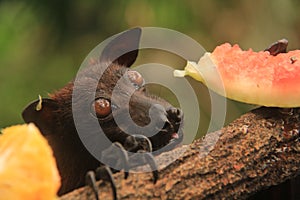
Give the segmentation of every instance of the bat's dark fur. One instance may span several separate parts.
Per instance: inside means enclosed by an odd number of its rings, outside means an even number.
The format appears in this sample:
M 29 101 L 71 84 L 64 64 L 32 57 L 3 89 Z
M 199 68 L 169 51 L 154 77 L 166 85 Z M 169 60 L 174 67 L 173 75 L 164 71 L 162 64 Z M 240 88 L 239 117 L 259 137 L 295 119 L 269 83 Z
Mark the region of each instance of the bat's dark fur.
M 73 109 L 81 110 L 89 109 L 95 99 L 100 98 L 108 99 L 116 107 L 115 111 L 117 116 L 121 117 L 128 108 L 133 121 L 140 126 L 144 126 L 150 123 L 149 110 L 154 105 L 161 105 L 156 107 L 155 114 L 155 119 L 163 121 L 164 126 L 158 134 L 149 138 L 152 144 L 154 150 L 171 143 L 179 143 L 182 139 L 182 135 L 180 127 L 183 117 L 181 111 L 173 107 L 165 100 L 147 94 L 144 86 L 136 87 L 128 78 L 128 69 L 134 62 L 138 53 L 138 48 L 141 31 L 138 27 L 123 33 L 118 36 L 107 45 L 100 56 L 95 60 L 85 69 L 83 75 L 79 77 L 78 86 L 79 96 L 73 99 Z M 72 96 L 74 85 L 73 80 L 61 89 L 42 100 L 42 109 L 37 111 L 36 107 L 39 101 L 32 102 L 23 112 L 23 117 L 26 122 L 33 122 L 39 127 L 43 134 L 47 139 L 53 150 L 62 180 L 62 186 L 58 194 L 61 195 L 84 185 L 87 171 L 96 169 L 101 163 L 90 154 L 83 145 L 77 133 L 73 119 L 72 106 Z M 113 117 L 110 115 L 102 119 L 100 117 L 98 121 L 106 135 L 112 142 L 120 142 L 122 145 L 129 134 L 122 131 L 119 126 L 124 126 L 125 130 L 128 123 L 125 122 L 117 126 Z M 118 93 L 114 100 L 111 99 L 112 92 L 117 82 L 124 75 L 124 81 L 118 87 Z M 87 94 L 94 92 L 89 86 L 95 84 L 97 85 L 96 95 L 94 99 L 90 99 Z M 83 115 L 82 124 L 86 123 L 87 132 L 98 132 L 89 128 L 88 122 Z M 131 97 L 128 106 L 125 100 L 128 96 L 128 91 L 135 91 Z M 105 72 L 99 81 L 98 80 L 101 72 Z M 178 133 L 179 138 L 174 136 L 174 133 Z M 143 134 L 138 132 L 130 134 Z M 107 67 L 106 71 L 102 71 Z

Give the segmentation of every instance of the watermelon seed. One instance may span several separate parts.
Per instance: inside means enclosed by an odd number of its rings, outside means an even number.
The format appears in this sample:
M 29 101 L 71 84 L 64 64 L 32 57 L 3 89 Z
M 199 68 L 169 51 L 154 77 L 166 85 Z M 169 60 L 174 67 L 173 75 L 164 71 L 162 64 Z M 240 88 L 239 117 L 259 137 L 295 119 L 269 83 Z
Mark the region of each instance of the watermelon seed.
M 291 64 L 294 64 L 297 60 L 298 59 L 294 56 L 293 56 L 290 58 Z
M 275 56 L 279 54 L 280 53 L 284 53 L 288 52 L 286 51 L 288 44 L 288 40 L 286 39 L 281 39 L 276 42 L 272 44 L 270 44 L 272 45 L 263 51 L 268 51 L 270 54 L 271 55 Z

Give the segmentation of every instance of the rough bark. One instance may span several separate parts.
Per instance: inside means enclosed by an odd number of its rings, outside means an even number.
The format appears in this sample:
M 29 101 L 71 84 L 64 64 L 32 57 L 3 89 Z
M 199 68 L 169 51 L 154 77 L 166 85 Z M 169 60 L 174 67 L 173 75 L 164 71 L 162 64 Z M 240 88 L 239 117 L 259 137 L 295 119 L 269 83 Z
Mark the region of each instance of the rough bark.
M 299 138 L 300 116 L 300 109 L 293 109 L 293 113 L 283 113 L 287 110 L 272 108 L 260 108 L 242 116 L 230 124 L 219 131 L 207 134 L 205 138 L 197 140 L 190 145 L 178 148 L 160 155 L 155 159 L 162 160 L 169 159 L 179 154 L 183 154 L 181 157 L 167 167 L 161 166 L 160 174 L 160 178 L 155 185 L 151 182 L 152 177 L 150 173 L 131 173 L 128 179 L 124 181 L 122 172 L 114 175 L 117 184 L 118 198 L 121 199 L 234 199 L 244 199 L 261 190 L 273 185 L 277 185 L 300 174 L 300 143 Z M 94 199 L 90 188 L 86 187 L 74 191 L 60 198 L 61 200 L 72 199 Z M 99 187 L 100 199 L 112 199 L 110 185 L 101 182 Z

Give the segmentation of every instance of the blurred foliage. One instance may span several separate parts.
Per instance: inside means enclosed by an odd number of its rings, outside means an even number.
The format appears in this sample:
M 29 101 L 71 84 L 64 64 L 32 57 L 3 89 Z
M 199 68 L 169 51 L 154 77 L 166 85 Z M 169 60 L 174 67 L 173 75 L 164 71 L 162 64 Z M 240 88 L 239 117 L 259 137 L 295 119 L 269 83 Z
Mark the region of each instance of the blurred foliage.
M 21 1 L 13 0 L 0 0 L 0 128 L 22 122 L 20 114 L 25 105 L 37 98 L 38 94 L 45 96 L 49 93 L 61 87 L 74 77 L 81 63 L 85 57 L 95 46 L 108 37 L 132 27 L 141 26 L 165 27 L 179 31 L 193 38 L 201 44 L 210 52 L 216 46 L 224 42 L 239 43 L 242 48 L 252 48 L 256 50 L 262 50 L 275 41 L 284 37 L 290 40 L 289 49 L 299 48 L 300 36 L 300 16 L 298 12 L 300 8 L 300 1 L 292 0 L 267 0 L 263 1 L 257 0 L 246 1 L 232 0 L 184 0 L 118 0 L 91 0 L 87 1 L 79 0 L 25 0 Z M 243 105 L 229 103 L 230 121 L 246 110 Z

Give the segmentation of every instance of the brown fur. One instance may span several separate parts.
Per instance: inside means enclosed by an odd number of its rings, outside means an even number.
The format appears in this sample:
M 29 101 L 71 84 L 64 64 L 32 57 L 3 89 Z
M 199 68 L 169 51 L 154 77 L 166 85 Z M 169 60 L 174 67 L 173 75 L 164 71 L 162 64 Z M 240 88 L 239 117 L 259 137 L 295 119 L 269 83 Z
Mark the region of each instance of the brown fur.
M 42 104 L 42 108 L 39 112 L 35 109 L 38 101 L 31 103 L 23 112 L 23 117 L 26 122 L 34 122 L 41 130 L 47 139 L 53 150 L 62 180 L 62 187 L 60 188 L 59 195 L 66 193 L 85 184 L 85 176 L 87 171 L 96 169 L 101 163 L 88 152 L 79 137 L 74 123 L 73 114 L 74 109 L 80 113 L 89 109 L 95 99 L 100 98 L 105 98 L 110 100 L 112 104 L 116 105 L 116 115 L 122 118 L 126 110 L 129 110 L 133 121 L 137 124 L 141 126 L 147 125 L 150 121 L 149 114 L 149 110 L 152 106 L 157 104 L 161 105 L 156 113 L 157 120 L 164 120 L 165 125 L 162 131 L 155 135 L 149 138 L 155 150 L 169 143 L 174 132 L 178 132 L 179 128 L 179 123 L 182 119 L 182 114 L 178 109 L 174 109 L 167 101 L 156 97 L 149 96 L 146 92 L 144 87 L 136 88 L 126 77 L 123 82 L 117 86 L 118 91 L 115 100 L 111 98 L 112 92 L 120 78 L 127 75 L 128 67 L 136 60 L 139 39 L 140 35 L 140 29 L 133 29 L 120 35 L 108 44 L 102 53 L 98 61 L 94 58 L 90 66 L 79 72 L 76 82 L 71 82 L 61 89 L 48 96 L 51 98 L 44 98 Z M 106 118 L 98 120 L 101 127 L 108 138 L 113 142 L 119 142 L 123 145 L 128 135 L 127 133 L 122 131 L 121 127 L 126 129 L 128 125 L 126 120 L 118 126 L 111 115 Z M 86 133 L 93 133 L 97 134 L 99 130 L 91 129 L 90 122 L 86 116 L 82 116 L 81 122 L 85 127 Z M 119 52 L 119 48 L 126 53 L 114 61 L 114 52 Z M 132 96 L 129 96 L 130 100 L 129 104 L 125 103 L 130 91 L 134 91 Z M 97 86 L 95 96 L 90 95 L 93 91 L 92 84 Z M 133 130 L 134 134 L 143 134 L 138 130 Z M 78 94 L 73 97 L 75 85 Z M 104 72 L 102 77 L 98 80 L 103 71 Z M 103 150 L 108 146 L 102 146 Z

